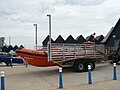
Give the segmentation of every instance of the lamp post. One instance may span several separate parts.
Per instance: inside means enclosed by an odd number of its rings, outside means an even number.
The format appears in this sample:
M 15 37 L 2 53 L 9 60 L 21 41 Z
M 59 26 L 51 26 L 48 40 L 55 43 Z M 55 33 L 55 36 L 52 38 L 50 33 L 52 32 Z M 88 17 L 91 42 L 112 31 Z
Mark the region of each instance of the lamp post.
M 50 17 L 49 18 L 49 62 L 51 59 L 51 15 L 50 14 L 46 16 Z
M 35 25 L 35 45 L 37 51 L 37 24 L 33 24 L 34 27 Z
M 9 35 L 9 45 L 11 45 L 11 37 Z

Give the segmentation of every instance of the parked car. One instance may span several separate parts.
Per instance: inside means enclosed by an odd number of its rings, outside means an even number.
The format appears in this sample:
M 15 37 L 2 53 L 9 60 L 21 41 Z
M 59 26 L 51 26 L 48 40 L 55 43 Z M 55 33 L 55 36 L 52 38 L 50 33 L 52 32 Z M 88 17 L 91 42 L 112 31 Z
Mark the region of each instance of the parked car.
M 13 63 L 24 63 L 24 60 L 20 57 L 16 56 L 14 52 L 14 54 L 4 52 L 0 52 L 0 62 L 4 62 L 7 66 L 11 65 Z

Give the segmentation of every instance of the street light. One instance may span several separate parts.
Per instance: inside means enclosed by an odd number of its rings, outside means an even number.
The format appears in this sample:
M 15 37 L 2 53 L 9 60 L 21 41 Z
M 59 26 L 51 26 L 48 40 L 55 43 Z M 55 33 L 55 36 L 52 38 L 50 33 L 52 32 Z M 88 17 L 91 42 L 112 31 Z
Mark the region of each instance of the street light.
M 34 27 L 35 25 L 35 39 L 36 51 L 37 49 L 37 24 L 33 24 Z
M 51 15 L 50 14 L 46 16 L 50 17 L 49 18 L 49 44 L 48 42 L 49 46 L 48 59 L 50 62 L 51 58 Z

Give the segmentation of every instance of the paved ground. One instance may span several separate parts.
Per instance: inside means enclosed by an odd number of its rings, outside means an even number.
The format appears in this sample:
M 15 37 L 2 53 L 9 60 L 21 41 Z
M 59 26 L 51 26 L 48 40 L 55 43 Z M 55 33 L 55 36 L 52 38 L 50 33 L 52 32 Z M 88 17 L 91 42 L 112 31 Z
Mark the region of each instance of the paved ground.
M 58 80 L 58 67 L 44 67 L 46 68 L 40 67 L 28 66 L 26 69 L 26 67 L 22 65 L 17 65 L 19 66 L 14 66 L 13 68 L 2 66 L 0 66 L 0 71 L 4 71 L 5 73 L 5 80 L 6 90 L 59 90 L 58 87 L 59 87 Z M 64 69 L 63 72 L 63 83 L 64 87 L 63 90 L 120 90 L 120 65 L 117 65 L 117 80 L 113 80 L 113 67 L 111 64 L 107 63 L 103 64 L 101 64 L 97 65 L 95 70 L 92 73 L 92 78 L 93 84 L 89 85 L 86 83 L 88 83 L 87 79 L 88 75 L 87 72 L 78 73 L 73 71 L 72 69 Z

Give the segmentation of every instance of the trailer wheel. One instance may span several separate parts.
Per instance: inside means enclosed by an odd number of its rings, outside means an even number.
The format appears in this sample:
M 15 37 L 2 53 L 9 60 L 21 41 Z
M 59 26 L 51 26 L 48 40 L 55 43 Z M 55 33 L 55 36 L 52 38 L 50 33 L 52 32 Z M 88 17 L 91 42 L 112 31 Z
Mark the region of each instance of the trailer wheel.
M 95 68 L 95 62 L 87 62 L 85 65 L 85 70 L 88 71 L 88 65 L 92 66 L 91 67 L 92 72 Z
M 109 63 L 113 64 L 114 63 L 118 64 L 120 62 L 118 61 L 112 61 Z
M 75 62 L 74 66 L 74 70 L 78 72 L 86 71 L 85 70 L 85 66 L 83 62 L 82 62 L 76 61 L 78 62 Z

